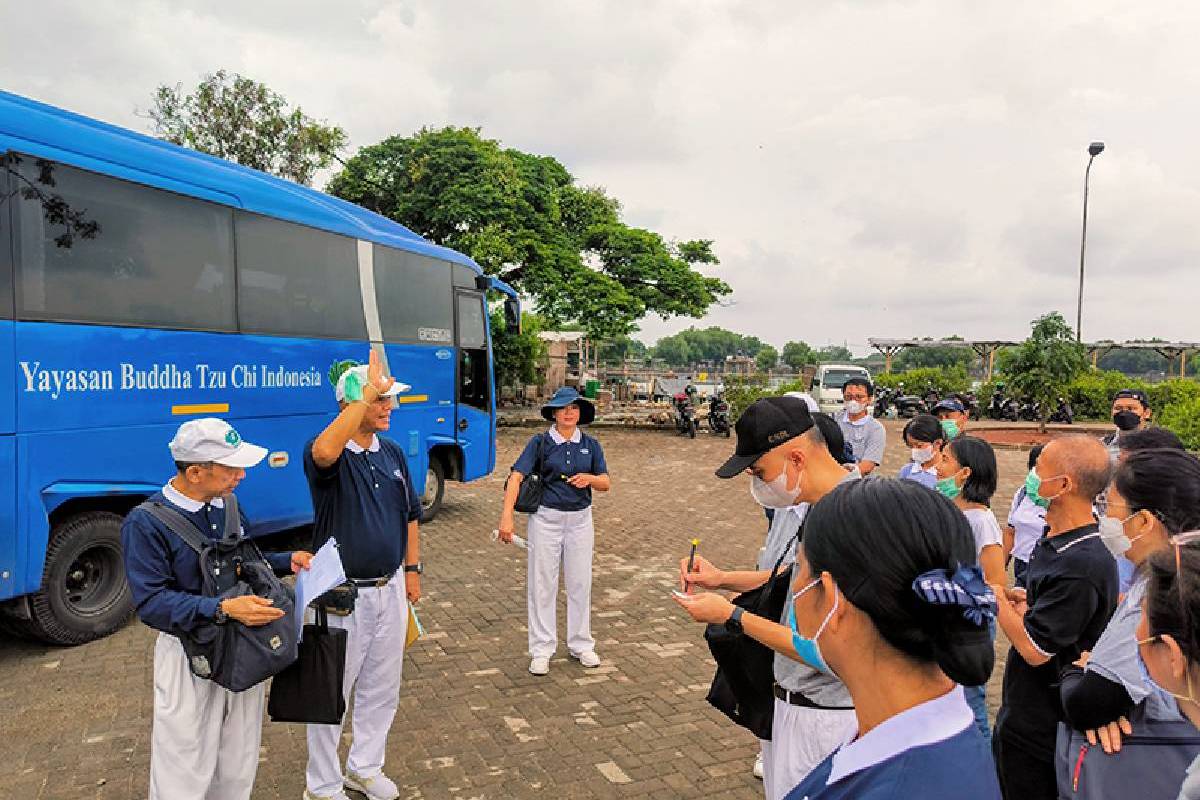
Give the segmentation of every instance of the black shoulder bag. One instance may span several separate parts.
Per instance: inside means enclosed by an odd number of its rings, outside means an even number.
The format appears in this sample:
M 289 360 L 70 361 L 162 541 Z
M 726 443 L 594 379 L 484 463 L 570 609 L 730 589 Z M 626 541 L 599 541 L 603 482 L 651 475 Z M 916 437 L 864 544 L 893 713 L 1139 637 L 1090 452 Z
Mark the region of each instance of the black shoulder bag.
M 541 505 L 544 489 L 543 466 L 543 452 L 545 433 L 537 435 L 537 455 L 534 470 L 522 480 L 514 507 L 516 512 L 532 514 L 536 512 Z
M 748 729 L 761 740 L 771 740 L 774 705 L 774 651 L 745 634 L 733 634 L 722 624 L 710 624 L 706 627 L 705 638 L 718 667 L 706 700 L 737 724 Z M 799 537 L 799 533 L 789 543 L 777 561 L 769 579 L 758 587 L 733 598 L 732 602 L 746 611 L 773 621 L 779 620 L 789 596 L 790 571 L 778 572 L 789 552 Z
M 222 540 L 214 540 L 205 535 L 185 516 L 166 504 L 146 500 L 139 506 L 181 539 L 197 553 L 202 577 L 202 596 L 221 600 L 252 594 L 272 600 L 275 607 L 285 611 L 284 616 L 262 626 L 248 626 L 230 618 L 224 624 L 206 620 L 188 632 L 175 632 L 183 647 L 192 673 L 234 692 L 244 691 L 280 672 L 295 660 L 297 653 L 297 635 L 293 591 L 277 578 L 254 541 L 240 536 L 240 520 L 236 498 L 231 495 L 225 499 L 225 528 Z

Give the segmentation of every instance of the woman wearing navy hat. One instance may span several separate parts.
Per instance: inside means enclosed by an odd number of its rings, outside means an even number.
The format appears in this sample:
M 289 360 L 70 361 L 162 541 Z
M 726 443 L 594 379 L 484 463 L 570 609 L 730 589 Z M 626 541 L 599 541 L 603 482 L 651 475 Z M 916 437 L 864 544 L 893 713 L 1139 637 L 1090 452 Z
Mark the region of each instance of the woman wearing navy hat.
M 787 800 L 908 800 L 912 798 L 1001 799 L 994 763 L 961 687 L 983 684 L 993 667 L 994 651 L 988 625 L 996 610 L 995 598 L 976 562 L 974 538 L 965 518 L 948 500 L 913 482 L 882 478 L 844 483 L 810 509 L 797 555 L 798 582 L 794 585 L 789 618 L 796 657 L 818 670 L 837 676 L 848 687 L 858 724 L 857 732 L 813 770 L 787 796 Z
M 523 479 L 537 470 L 544 488 L 540 508 L 529 517 L 527 528 L 528 550 L 527 596 L 530 672 L 535 675 L 546 675 L 557 646 L 556 601 L 561 565 L 567 592 L 567 645 L 569 654 L 585 667 L 598 667 L 600 662 L 590 630 L 590 606 L 594 533 L 591 505 L 593 491 L 609 491 L 610 485 L 606 462 L 599 442 L 578 429 L 593 422 L 596 408 L 573 388 L 563 387 L 542 408 L 542 416 L 553 423 L 550 430 L 533 436 L 514 465 L 506 486 L 503 509 L 498 527 L 501 540 L 511 543 L 514 531 L 514 508 Z

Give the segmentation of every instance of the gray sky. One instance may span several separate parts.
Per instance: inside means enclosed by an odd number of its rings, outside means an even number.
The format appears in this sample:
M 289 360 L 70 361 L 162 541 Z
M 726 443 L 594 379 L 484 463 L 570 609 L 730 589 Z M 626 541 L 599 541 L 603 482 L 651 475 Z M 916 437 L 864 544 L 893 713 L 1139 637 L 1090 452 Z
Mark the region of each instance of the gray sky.
M 1083 171 L 1090 139 L 1109 143 L 1092 170 L 1084 333 L 1087 338 L 1199 340 L 1200 158 L 1195 143 L 1200 120 L 1200 62 L 1194 55 L 1200 7 L 1192 3 L 1060 2 L 779 2 L 526 0 L 518 2 L 252 0 L 243 2 L 9 0 L 0 34 L 0 87 L 135 129 L 147 130 L 140 116 L 158 83 L 190 84 L 221 67 L 263 81 L 312 114 L 347 128 L 354 148 L 427 125 L 470 125 L 514 148 L 557 156 L 583 184 L 602 184 L 624 204 L 627 220 L 677 239 L 712 238 L 722 263 L 713 271 L 735 288 L 730 303 L 700 320 L 645 320 L 642 337 L 650 341 L 691 325 L 721 325 L 781 345 L 788 339 L 849 344 L 861 353 L 868 337 L 941 336 L 1023 338 L 1033 317 L 1057 308 L 1074 323 Z

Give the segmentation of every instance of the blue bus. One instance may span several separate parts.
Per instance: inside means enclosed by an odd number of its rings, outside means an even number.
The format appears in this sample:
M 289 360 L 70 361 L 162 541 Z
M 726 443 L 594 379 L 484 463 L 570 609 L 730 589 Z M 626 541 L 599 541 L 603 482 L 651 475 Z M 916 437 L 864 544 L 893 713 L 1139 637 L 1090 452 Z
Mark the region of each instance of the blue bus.
M 338 411 L 327 376 L 333 363 L 378 352 L 393 375 L 413 387 L 399 398 L 390 433 L 405 449 L 414 475 L 427 475 L 422 499 L 425 520 L 438 513 L 445 480 L 468 481 L 489 474 L 495 461 L 495 402 L 487 291 L 503 293 L 508 324 L 520 324 L 516 293 L 463 255 L 432 244 L 396 222 L 323 193 L 206 155 L 0 91 L 0 506 L 0 616 L 6 627 L 53 643 L 72 644 L 108 634 L 129 618 L 131 607 L 120 554 L 119 529 L 124 514 L 163 484 L 175 471 L 166 446 L 179 423 L 198 416 L 224 416 L 248 439 L 271 449 L 266 464 L 250 472 L 239 491 L 253 537 L 293 530 L 311 523 L 312 509 L 302 468 L 302 448 Z

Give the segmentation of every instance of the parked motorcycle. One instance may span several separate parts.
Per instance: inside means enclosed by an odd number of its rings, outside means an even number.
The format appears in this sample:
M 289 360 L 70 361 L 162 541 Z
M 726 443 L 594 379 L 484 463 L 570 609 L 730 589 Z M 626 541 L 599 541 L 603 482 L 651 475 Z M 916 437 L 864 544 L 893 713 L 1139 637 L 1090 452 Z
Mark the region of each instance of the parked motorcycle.
M 981 416 L 980 406 L 976 394 L 972 391 L 967 391 L 958 394 L 957 396 L 964 407 L 970 420 L 979 420 Z
M 1049 417 L 1049 422 L 1065 424 L 1073 424 L 1074 416 L 1072 407 L 1065 398 L 1059 396 L 1057 408 Z
M 1002 390 L 998 388 L 993 393 L 988 408 L 988 416 L 994 420 L 1015 421 L 1019 420 L 1019 404 L 1014 400 L 1005 396 Z
M 927 384 L 926 390 L 921 397 L 926 409 L 933 409 L 942 398 L 940 394 L 932 384 Z
M 925 400 L 914 394 L 905 393 L 904 383 L 899 383 L 893 398 L 889 401 L 895 406 L 898 417 L 911 418 L 923 413 L 928 413 L 929 407 Z
M 1031 398 L 1026 397 L 1021 402 L 1018 413 L 1019 419 L 1027 421 L 1039 421 L 1041 418 L 1041 408 L 1039 403 Z
M 689 397 L 686 393 L 680 392 L 673 397 L 676 428 L 679 435 L 686 435 L 694 439 L 700 422 L 696 417 L 694 408 Z
M 708 417 L 709 430 L 715 435 L 723 435 L 728 438 L 731 434 L 732 427 L 729 413 L 730 409 L 729 405 L 720 395 L 714 394 L 709 398 Z
M 896 394 L 895 390 L 886 387 L 877 389 L 875 397 L 874 408 L 874 416 L 877 418 L 884 418 L 892 404 Z

